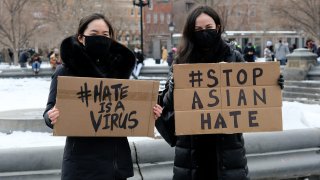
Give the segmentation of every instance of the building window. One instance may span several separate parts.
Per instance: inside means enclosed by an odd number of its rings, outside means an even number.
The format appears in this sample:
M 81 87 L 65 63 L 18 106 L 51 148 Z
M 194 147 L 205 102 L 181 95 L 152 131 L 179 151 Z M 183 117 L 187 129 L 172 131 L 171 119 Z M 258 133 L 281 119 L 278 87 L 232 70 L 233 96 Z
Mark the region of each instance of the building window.
M 151 16 L 152 15 L 148 14 L 146 16 L 146 23 L 149 24 L 151 23 Z
M 158 23 L 158 14 L 156 12 L 153 16 L 153 23 L 156 24 Z
M 149 0 L 149 9 L 152 10 L 153 10 L 153 0 Z
M 167 14 L 167 24 L 170 24 L 171 20 L 171 14 Z
M 160 15 L 160 23 L 163 24 L 164 22 L 164 14 L 162 12 Z
M 195 3 L 187 2 L 186 5 L 186 10 L 187 12 L 192 9 L 192 8 L 194 4 Z
M 133 32 L 136 30 L 136 26 L 135 23 L 134 23 L 130 25 L 130 29 L 132 33 Z
M 255 17 L 256 15 L 256 7 L 254 6 L 252 6 L 249 11 L 249 15 Z

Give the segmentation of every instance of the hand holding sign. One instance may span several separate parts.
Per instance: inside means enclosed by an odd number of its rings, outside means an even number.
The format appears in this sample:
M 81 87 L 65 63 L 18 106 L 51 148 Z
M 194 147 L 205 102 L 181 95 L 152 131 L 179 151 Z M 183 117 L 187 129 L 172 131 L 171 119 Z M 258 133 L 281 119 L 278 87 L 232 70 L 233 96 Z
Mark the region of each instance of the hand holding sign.
M 159 105 L 157 103 L 153 108 L 153 112 L 155 117 L 155 121 L 156 120 L 161 116 L 163 108 Z
M 48 116 L 51 121 L 51 125 L 52 123 L 54 125 L 57 121 L 59 117 L 59 111 L 56 107 L 55 105 L 51 110 L 48 111 Z

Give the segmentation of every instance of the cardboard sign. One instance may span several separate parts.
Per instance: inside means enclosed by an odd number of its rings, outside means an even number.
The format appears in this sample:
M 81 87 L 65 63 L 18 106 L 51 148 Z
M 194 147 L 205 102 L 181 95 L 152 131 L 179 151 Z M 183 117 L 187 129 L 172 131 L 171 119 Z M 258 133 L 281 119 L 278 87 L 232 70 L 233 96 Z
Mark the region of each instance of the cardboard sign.
M 197 64 L 185 64 L 173 65 L 175 87 L 174 92 L 175 126 L 176 135 L 206 134 L 227 133 L 253 132 L 272 131 L 282 131 L 282 93 L 278 83 L 278 79 L 280 75 L 280 67 L 278 62 L 262 62 L 260 63 L 231 63 Z
M 116 136 L 120 137 L 129 136 L 145 136 L 154 137 L 154 119 L 152 107 L 156 104 L 159 87 L 159 82 L 153 81 L 129 80 L 116 79 L 96 78 L 70 77 L 58 76 L 57 98 L 56 105 L 59 110 L 60 114 L 58 121 L 54 126 L 54 136 Z

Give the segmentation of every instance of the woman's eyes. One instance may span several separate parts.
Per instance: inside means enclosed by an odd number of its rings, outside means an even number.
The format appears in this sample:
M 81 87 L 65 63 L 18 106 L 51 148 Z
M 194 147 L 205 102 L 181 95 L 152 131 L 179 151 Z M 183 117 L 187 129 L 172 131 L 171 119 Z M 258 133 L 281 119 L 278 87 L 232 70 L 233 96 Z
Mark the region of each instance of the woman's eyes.
M 207 29 L 214 29 L 216 28 L 212 25 L 208 25 L 204 28 L 200 27 L 196 27 L 195 30 L 195 31 L 199 31 Z
M 101 36 L 110 37 L 110 35 L 108 34 L 103 34 L 103 35 L 95 33 L 91 33 L 90 36 Z

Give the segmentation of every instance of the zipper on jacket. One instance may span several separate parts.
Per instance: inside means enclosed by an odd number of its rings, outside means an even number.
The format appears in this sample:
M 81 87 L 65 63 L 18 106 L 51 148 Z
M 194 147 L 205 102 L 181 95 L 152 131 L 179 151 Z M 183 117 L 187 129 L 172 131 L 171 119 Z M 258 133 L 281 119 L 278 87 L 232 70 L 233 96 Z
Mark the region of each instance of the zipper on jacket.
M 217 167 L 217 174 L 218 180 L 221 180 L 222 179 L 221 174 L 222 169 L 223 171 L 222 167 L 223 169 L 222 165 L 223 167 L 223 162 L 221 162 L 220 155 L 220 143 L 224 143 L 221 140 L 221 135 L 217 134 L 217 138 L 216 136 L 218 143 L 216 145 L 216 156 L 217 162 L 216 160 L 217 164 L 216 163 Z
M 115 146 L 114 151 L 115 149 L 113 161 L 114 171 L 114 180 L 116 180 L 116 175 L 118 167 L 117 164 L 117 144 L 115 144 Z

